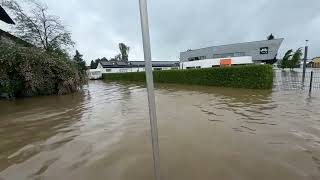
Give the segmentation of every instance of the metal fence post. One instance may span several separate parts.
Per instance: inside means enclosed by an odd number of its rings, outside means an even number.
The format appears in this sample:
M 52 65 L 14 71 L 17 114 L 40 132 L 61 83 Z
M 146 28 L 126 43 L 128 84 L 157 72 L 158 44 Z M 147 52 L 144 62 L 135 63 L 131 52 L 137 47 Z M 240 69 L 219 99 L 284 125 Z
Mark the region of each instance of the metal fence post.
M 142 36 L 144 53 L 145 65 L 145 69 L 147 85 L 148 98 L 149 112 L 150 119 L 151 133 L 152 146 L 153 150 L 154 170 L 155 179 L 160 180 L 160 157 L 158 139 L 158 129 L 157 127 L 156 108 L 155 102 L 154 87 L 152 70 L 151 53 L 150 41 L 149 28 L 148 19 L 147 4 L 147 0 L 139 0 L 140 13 L 141 23 Z
M 306 40 L 306 43 L 304 55 L 303 69 L 302 82 L 302 87 L 304 87 L 305 79 L 306 70 L 306 66 L 308 54 L 308 44 L 307 46 L 308 40 Z
M 312 90 L 313 78 L 313 71 L 311 71 L 310 82 L 309 92 L 310 94 Z

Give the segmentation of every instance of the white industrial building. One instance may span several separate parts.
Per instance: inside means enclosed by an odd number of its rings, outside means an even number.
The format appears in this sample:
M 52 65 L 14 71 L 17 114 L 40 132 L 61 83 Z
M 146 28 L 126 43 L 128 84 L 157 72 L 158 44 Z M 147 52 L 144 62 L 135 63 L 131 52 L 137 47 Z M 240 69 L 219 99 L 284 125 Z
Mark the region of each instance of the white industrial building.
M 207 68 L 223 66 L 239 65 L 252 64 L 254 63 L 251 56 L 244 56 L 242 57 L 232 57 L 228 58 L 210 59 L 206 59 L 194 61 L 181 62 L 180 64 L 180 68 L 183 69 L 203 68 Z
M 232 58 L 235 57 L 241 57 L 248 56 L 252 57 L 252 61 L 259 64 L 262 63 L 269 64 L 273 64 L 277 61 L 277 57 L 278 51 L 284 39 L 280 38 L 281 39 L 276 39 L 257 41 L 248 42 L 240 43 L 215 46 L 191 50 L 192 49 L 180 53 L 180 61 L 182 62 L 195 61 L 207 59 Z

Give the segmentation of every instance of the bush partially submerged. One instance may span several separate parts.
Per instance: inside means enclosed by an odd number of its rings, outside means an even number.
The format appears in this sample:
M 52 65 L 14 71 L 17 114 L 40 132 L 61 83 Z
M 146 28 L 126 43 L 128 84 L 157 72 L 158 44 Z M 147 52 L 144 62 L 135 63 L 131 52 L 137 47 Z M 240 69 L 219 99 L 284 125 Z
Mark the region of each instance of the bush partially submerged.
M 204 85 L 209 86 L 232 87 L 237 88 L 260 89 L 271 89 L 273 82 L 273 73 L 271 65 L 245 65 L 243 66 L 239 66 L 211 68 L 200 69 L 180 70 L 176 70 L 154 71 L 153 73 L 154 81 L 161 83 L 174 83 L 185 84 Z M 139 81 L 145 81 L 145 72 L 135 72 L 131 73 L 109 73 L 103 74 L 103 78 L 109 80 Z
M 49 53 L 37 48 L 23 47 L 11 45 L 4 43 L 0 43 L 0 96 L 9 97 L 34 96 L 37 95 L 65 94 L 77 91 L 81 86 L 83 80 L 79 75 L 76 65 L 68 59 L 56 53 Z

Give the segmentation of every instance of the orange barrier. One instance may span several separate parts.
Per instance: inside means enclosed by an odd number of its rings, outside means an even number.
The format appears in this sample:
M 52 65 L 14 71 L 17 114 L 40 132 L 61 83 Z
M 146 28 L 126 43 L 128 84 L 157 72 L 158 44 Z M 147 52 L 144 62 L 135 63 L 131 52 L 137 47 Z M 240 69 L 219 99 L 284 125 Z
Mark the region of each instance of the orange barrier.
M 231 65 L 232 63 L 232 59 L 228 58 L 229 59 L 220 59 L 220 65 Z

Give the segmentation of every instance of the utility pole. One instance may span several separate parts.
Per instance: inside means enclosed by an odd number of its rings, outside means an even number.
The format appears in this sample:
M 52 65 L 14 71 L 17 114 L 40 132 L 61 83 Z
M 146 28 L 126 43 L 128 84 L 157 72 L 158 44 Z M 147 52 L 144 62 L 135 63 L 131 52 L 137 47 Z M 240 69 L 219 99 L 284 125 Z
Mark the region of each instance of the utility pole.
M 144 54 L 146 74 L 147 88 L 148 96 L 149 114 L 150 118 L 151 134 L 152 146 L 153 150 L 154 170 L 154 175 L 156 180 L 160 180 L 160 155 L 159 151 L 158 134 L 157 122 L 155 101 L 154 88 L 152 69 L 150 39 L 149 30 L 148 17 L 147 4 L 147 0 L 139 0 L 139 1 L 141 24 L 142 35 Z
M 302 84 L 303 88 L 305 84 L 305 78 L 306 70 L 306 66 L 308 54 L 308 41 L 310 40 L 306 40 L 305 50 L 304 55 L 303 70 L 302 80 Z

